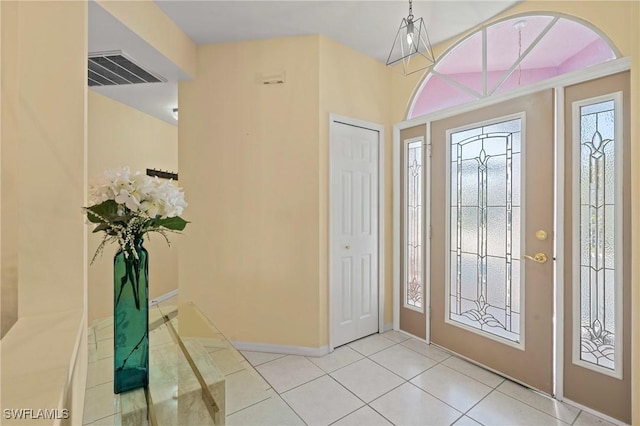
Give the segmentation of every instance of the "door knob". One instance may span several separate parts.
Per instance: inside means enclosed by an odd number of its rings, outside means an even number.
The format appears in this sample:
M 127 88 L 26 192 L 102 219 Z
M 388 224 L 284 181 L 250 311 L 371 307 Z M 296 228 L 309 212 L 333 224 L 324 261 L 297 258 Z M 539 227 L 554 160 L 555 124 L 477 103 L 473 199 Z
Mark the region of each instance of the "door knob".
M 547 262 L 548 258 L 546 254 L 544 253 L 539 252 L 532 256 L 524 254 L 524 258 L 531 260 L 537 263 L 543 264 Z
M 351 248 L 350 245 L 346 245 L 345 248 L 345 249 L 349 250 Z

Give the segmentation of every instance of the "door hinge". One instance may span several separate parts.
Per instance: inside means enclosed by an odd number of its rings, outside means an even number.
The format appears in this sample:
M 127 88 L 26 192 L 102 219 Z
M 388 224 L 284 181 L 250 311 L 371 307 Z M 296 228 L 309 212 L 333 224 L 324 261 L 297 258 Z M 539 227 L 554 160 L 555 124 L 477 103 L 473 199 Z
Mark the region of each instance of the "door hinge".
M 429 143 L 427 146 L 427 154 L 430 159 L 432 156 L 432 145 Z

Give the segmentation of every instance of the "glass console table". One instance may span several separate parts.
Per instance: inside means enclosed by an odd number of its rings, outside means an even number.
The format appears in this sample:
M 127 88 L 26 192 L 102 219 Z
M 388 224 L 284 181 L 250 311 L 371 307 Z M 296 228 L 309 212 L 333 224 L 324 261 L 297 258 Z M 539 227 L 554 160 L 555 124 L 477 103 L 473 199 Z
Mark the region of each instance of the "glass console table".
M 113 394 L 113 317 L 94 321 L 89 330 L 89 360 L 83 425 L 199 425 L 224 425 L 227 414 L 270 397 L 270 387 L 247 361 L 192 303 L 177 304 L 174 299 L 149 308 L 150 367 L 148 388 L 135 390 L 118 394 Z

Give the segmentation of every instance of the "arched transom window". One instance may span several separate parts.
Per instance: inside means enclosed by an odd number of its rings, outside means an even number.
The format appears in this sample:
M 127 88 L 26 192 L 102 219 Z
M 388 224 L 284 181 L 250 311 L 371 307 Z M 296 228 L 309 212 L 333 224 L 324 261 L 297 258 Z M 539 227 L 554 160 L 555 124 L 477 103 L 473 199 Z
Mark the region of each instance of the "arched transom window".
M 567 16 L 549 14 L 545 15 L 522 15 L 483 27 L 454 46 L 438 59 L 432 70 L 427 74 L 410 107 L 408 118 L 420 116 L 482 98 L 501 93 L 560 75 L 618 58 L 620 56 L 615 48 L 604 36 L 584 23 Z

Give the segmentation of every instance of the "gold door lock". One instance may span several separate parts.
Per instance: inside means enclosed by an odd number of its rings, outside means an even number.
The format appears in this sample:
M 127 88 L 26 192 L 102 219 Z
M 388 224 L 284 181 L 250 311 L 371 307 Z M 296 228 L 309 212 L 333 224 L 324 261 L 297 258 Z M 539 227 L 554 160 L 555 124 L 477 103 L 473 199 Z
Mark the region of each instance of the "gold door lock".
M 547 262 L 548 258 L 546 254 L 541 252 L 539 252 L 532 256 L 524 254 L 523 258 L 531 260 L 537 263 L 543 264 Z
M 543 241 L 547 239 L 548 237 L 548 235 L 546 231 L 542 230 L 538 230 L 535 235 L 538 240 Z

